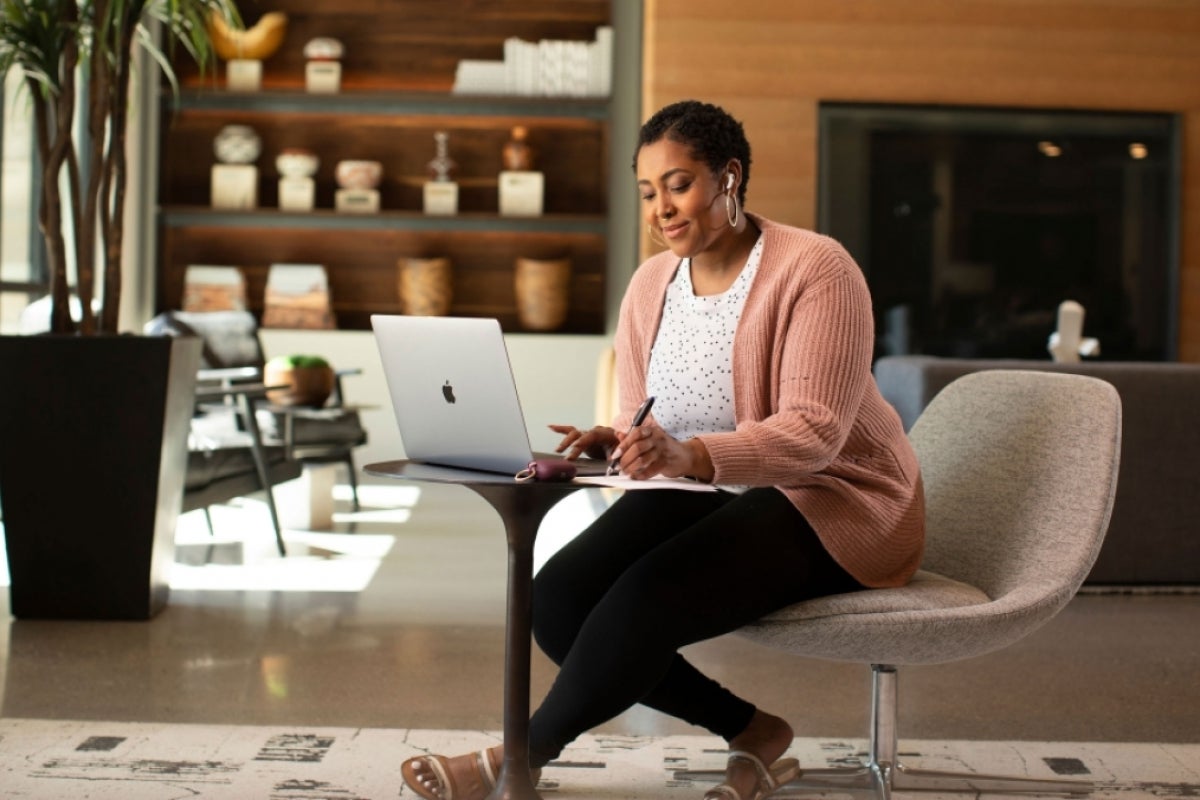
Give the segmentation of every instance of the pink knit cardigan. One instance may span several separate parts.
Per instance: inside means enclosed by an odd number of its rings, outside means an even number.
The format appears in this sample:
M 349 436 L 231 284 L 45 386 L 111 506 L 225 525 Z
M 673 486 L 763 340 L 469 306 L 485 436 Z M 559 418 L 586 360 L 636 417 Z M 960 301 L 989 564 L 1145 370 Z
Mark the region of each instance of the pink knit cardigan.
M 881 396 L 871 371 L 874 334 L 871 301 L 862 271 L 839 243 L 825 236 L 751 216 L 765 237 L 762 256 L 735 335 L 732 357 L 736 430 L 699 436 L 713 459 L 716 484 L 777 486 L 806 517 L 832 556 L 858 581 L 872 588 L 904 585 L 919 566 L 924 542 L 924 499 L 918 462 L 895 411 Z M 650 353 L 660 323 L 666 291 L 680 260 L 667 250 L 647 260 L 635 271 L 622 303 L 615 341 L 620 408 L 614 427 L 623 431 L 644 397 Z

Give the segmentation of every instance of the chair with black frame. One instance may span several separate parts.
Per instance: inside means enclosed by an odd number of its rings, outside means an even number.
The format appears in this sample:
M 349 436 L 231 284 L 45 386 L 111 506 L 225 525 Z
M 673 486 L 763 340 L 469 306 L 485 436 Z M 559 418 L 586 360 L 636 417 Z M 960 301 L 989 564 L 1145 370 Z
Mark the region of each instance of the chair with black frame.
M 189 433 L 189 450 L 182 511 L 204 510 L 210 533 L 214 531 L 209 507 L 260 491 L 264 493 L 280 556 L 287 555 L 273 490 L 280 483 L 297 478 L 302 474 L 302 464 L 289 456 L 286 445 L 265 443 L 257 421 L 256 406 L 266 395 L 268 387 L 258 384 L 211 385 L 196 388 L 197 409 Z M 211 370 L 205 379 L 223 384 L 229 378 L 212 375 Z
M 334 390 L 322 407 L 264 403 L 258 407 L 257 421 L 266 445 L 284 447 L 288 457 L 304 464 L 343 464 L 347 469 L 354 510 L 360 510 L 357 469 L 353 457 L 354 449 L 366 443 L 367 437 L 357 410 L 345 405 L 341 378 L 361 373 L 356 369 L 335 370 Z M 146 325 L 146 333 L 199 336 L 204 343 L 200 380 L 216 379 L 226 386 L 234 386 L 241 381 L 262 382 L 265 359 L 255 317 L 247 311 L 223 311 L 201 312 L 168 311 L 158 315 Z

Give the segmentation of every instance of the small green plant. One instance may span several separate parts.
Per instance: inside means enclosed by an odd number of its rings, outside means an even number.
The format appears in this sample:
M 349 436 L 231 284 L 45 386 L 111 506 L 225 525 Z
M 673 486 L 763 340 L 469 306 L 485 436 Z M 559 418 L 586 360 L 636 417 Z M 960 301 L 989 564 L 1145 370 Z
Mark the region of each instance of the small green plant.
M 276 356 L 269 361 L 268 365 L 275 368 L 284 368 L 299 369 L 306 368 L 329 368 L 330 364 L 327 360 L 320 356 L 315 355 L 293 354 L 294 355 Z
M 324 404 L 336 388 L 336 375 L 326 359 L 320 356 L 304 354 L 275 356 L 266 363 L 264 371 L 264 382 L 273 389 L 268 390 L 267 397 L 271 402 L 286 405 L 309 405 L 318 407 Z

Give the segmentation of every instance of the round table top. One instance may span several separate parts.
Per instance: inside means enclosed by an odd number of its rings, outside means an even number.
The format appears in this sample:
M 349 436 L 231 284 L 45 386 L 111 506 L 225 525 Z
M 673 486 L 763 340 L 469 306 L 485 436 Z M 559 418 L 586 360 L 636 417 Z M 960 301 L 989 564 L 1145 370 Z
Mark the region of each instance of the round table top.
M 499 512 L 508 528 L 517 520 L 524 519 L 532 524 L 518 526 L 517 540 L 532 542 L 542 517 L 555 503 L 579 489 L 587 488 L 585 484 L 569 481 L 517 481 L 513 475 L 433 465 L 417 461 L 397 460 L 371 464 L 364 467 L 366 473 L 381 477 L 461 485 L 482 496 Z
M 369 474 L 382 477 L 465 485 L 478 485 L 482 486 L 509 485 L 521 487 L 546 486 L 568 487 L 574 484 L 569 482 L 541 483 L 534 481 L 517 481 L 514 475 L 487 472 L 479 470 L 440 466 L 417 461 L 401 459 L 370 464 L 362 468 Z M 584 488 L 580 484 L 575 487 Z

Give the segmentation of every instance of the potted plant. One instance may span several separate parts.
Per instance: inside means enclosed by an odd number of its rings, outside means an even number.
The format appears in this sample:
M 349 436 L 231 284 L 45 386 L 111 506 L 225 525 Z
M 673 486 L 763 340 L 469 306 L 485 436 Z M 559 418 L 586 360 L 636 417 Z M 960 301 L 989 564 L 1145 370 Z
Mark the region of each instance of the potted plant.
M 38 225 L 46 246 L 52 301 L 48 336 L 0 336 L 0 359 L 8 382 L 0 397 L 0 496 L 11 579 L 12 613 L 18 617 L 147 618 L 163 607 L 185 469 L 186 441 L 200 347 L 198 340 L 117 335 L 126 188 L 126 137 L 136 50 L 145 48 L 175 84 L 167 52 L 183 46 L 203 69 L 213 53 L 208 23 L 214 14 L 240 25 L 233 0 L 0 0 L 0 77 L 21 69 L 30 103 L 41 170 Z M 74 255 L 74 287 L 68 280 L 68 251 Z M 101 303 L 94 303 L 100 267 Z M 161 30 L 162 48 L 155 44 L 154 26 Z
M 321 356 L 295 354 L 271 358 L 264 366 L 263 382 L 269 387 L 282 387 L 268 389 L 266 398 L 277 405 L 294 406 L 322 407 L 334 391 L 336 383 L 336 374 L 329 362 Z

